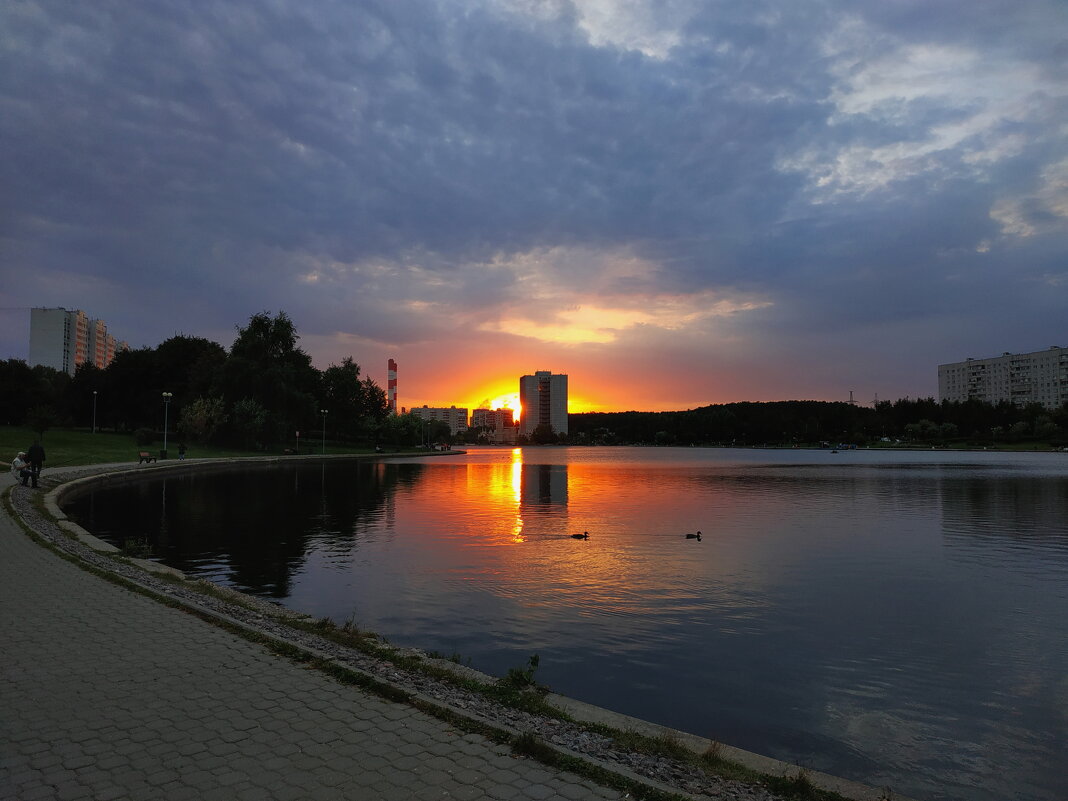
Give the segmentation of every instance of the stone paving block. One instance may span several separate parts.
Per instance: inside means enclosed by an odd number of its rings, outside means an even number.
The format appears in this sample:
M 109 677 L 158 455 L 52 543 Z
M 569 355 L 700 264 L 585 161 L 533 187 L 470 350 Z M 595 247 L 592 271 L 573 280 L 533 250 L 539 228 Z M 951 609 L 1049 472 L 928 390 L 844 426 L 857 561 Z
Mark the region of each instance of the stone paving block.
M 99 769 L 106 771 L 111 771 L 121 766 L 130 764 L 126 756 L 114 753 L 109 753 L 97 759 L 96 764 Z
M 34 754 L 29 761 L 29 765 L 33 768 L 39 770 L 51 770 L 61 765 L 61 760 L 58 755 L 48 752 Z
M 91 766 L 76 771 L 78 782 L 87 787 L 95 787 L 102 784 L 107 784 L 109 777 L 109 773 L 100 769 L 95 766 Z
M 113 742 L 111 749 L 113 754 L 128 760 L 131 756 L 139 754 L 143 751 L 143 743 L 133 741 L 132 739 L 126 737 L 117 742 Z
M 476 784 L 482 782 L 486 782 L 488 778 L 484 772 L 475 770 L 468 768 L 464 768 L 454 772 L 452 776 L 455 781 L 465 785 Z
M 41 785 L 29 789 L 21 790 L 17 796 L 11 796 L 12 799 L 17 799 L 17 801 L 43 801 L 43 799 L 54 799 L 56 793 L 55 789 L 49 785 Z
M 410 797 L 415 801 L 440 801 L 451 798 L 451 794 L 438 788 L 432 787 L 425 787 L 413 792 Z
M 111 755 L 112 751 L 111 744 L 105 739 L 100 739 L 101 735 L 96 732 L 87 732 L 92 737 L 86 739 L 82 743 L 85 753 L 98 761 L 106 756 Z M 102 736 L 106 738 L 107 734 Z
M 46 743 L 35 739 L 23 742 L 19 747 L 19 750 L 22 754 L 30 756 L 37 754 L 47 753 L 51 752 L 50 745 Z
M 495 766 L 488 774 L 488 779 L 494 782 L 504 784 L 509 784 L 519 780 L 520 776 L 519 772 L 513 770 L 509 767 Z
M 176 781 L 159 788 L 159 798 L 169 801 L 200 801 L 203 794 L 201 791 L 186 785 L 180 781 Z M 256 788 L 257 792 L 261 793 L 260 798 L 264 798 L 262 789 Z
M 425 783 L 432 786 L 441 787 L 447 783 L 451 783 L 451 775 L 445 771 L 438 769 L 427 768 L 421 774 Z
M 92 798 L 90 789 L 74 781 L 66 781 L 55 784 L 55 797 L 60 801 L 80 801 L 84 799 Z
M 224 787 L 214 787 L 204 792 L 201 798 L 205 801 L 232 801 L 233 796 L 233 792 L 232 788 Z
M 490 798 L 496 801 L 510 801 L 521 797 L 521 793 L 520 789 L 509 784 L 490 784 L 485 786 L 486 795 Z M 584 795 L 586 791 L 585 788 L 580 788 Z
M 582 801 L 591 797 L 590 788 L 570 784 L 557 788 L 558 796 L 569 801 Z
M 444 741 L 432 741 L 426 743 L 424 747 L 427 754 L 434 756 L 444 756 L 456 754 L 452 744 Z
M 522 787 L 521 798 L 530 799 L 534 801 L 545 801 L 553 797 L 555 793 L 552 788 L 544 784 L 530 784 L 523 788 Z
M 292 785 L 282 784 L 271 789 L 271 795 L 275 801 L 299 801 L 308 799 L 310 797 L 306 788 Z
M 523 780 L 533 783 L 546 783 L 552 780 L 554 774 L 548 770 L 544 769 L 539 763 L 532 763 L 528 761 L 527 769 L 523 771 L 522 776 Z
M 458 788 L 452 792 L 452 797 L 458 799 L 458 801 L 476 801 L 474 800 L 488 797 L 483 786 L 477 785 L 466 785 Z
M 206 790 L 216 785 L 214 774 L 207 770 L 199 769 L 184 773 L 181 780 L 184 785 L 195 788 Z

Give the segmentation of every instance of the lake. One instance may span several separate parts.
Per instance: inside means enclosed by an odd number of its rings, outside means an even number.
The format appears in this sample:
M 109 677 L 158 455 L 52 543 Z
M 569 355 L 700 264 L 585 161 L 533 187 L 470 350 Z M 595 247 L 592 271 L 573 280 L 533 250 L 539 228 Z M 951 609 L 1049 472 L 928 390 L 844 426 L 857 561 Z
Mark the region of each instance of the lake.
M 147 536 L 159 560 L 194 575 L 379 633 L 395 644 L 434 650 L 497 676 L 539 654 L 538 680 L 565 695 L 785 760 L 921 798 L 982 801 L 1068 798 L 1068 453 L 840 451 L 652 448 L 473 448 L 465 455 L 364 462 L 330 460 L 287 463 L 241 473 L 190 475 L 95 491 L 72 502 L 66 512 L 86 528 L 112 543 Z

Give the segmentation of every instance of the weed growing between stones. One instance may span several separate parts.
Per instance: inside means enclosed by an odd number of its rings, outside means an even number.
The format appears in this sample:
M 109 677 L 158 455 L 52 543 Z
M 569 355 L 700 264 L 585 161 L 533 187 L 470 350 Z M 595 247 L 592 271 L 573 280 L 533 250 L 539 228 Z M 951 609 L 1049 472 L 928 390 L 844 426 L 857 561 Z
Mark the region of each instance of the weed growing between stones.
M 702 761 L 706 762 L 711 766 L 716 766 L 723 762 L 722 751 L 722 744 L 717 740 L 712 740 L 706 750 L 701 756 Z
M 123 555 L 132 558 L 150 558 L 153 554 L 153 547 L 146 537 L 138 537 L 125 539 L 120 549 Z
M 540 658 L 538 654 L 534 654 L 528 659 L 527 668 L 509 668 L 506 675 L 501 681 L 516 689 L 521 690 L 537 688 L 539 686 L 535 679 L 535 674 L 538 668 L 540 662 Z
M 455 651 L 449 655 L 444 654 L 435 650 L 426 651 L 426 656 L 431 659 L 448 661 L 458 665 L 462 665 L 471 666 L 471 658 L 469 657 L 465 660 L 462 655 Z

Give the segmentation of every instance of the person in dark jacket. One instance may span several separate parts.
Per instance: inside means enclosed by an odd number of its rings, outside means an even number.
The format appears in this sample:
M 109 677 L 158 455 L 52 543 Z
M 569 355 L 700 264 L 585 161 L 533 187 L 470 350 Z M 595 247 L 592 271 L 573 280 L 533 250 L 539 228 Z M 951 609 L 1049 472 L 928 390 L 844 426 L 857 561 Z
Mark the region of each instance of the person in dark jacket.
M 46 458 L 44 449 L 39 441 L 35 441 L 33 445 L 27 451 L 26 459 L 29 464 L 31 473 L 30 477 L 34 488 L 38 488 L 38 481 L 40 473 L 43 468 L 43 464 Z

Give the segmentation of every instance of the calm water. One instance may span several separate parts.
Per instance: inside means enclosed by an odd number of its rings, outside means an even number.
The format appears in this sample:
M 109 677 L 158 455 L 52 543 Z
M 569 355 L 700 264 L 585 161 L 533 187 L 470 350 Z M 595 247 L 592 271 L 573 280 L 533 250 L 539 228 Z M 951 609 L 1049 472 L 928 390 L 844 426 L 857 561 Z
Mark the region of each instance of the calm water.
M 458 655 L 497 675 L 539 653 L 539 679 L 563 694 L 807 766 L 927 799 L 1064 799 L 1068 790 L 1068 454 L 927 453 L 548 448 L 474 450 L 467 455 L 367 464 L 335 462 L 277 466 L 254 473 L 176 478 L 84 495 L 67 512 L 112 543 L 147 535 L 161 560 L 192 574 L 384 634 L 393 642 Z M 704 541 L 684 539 L 700 528 Z M 589 541 L 570 538 L 587 529 Z

